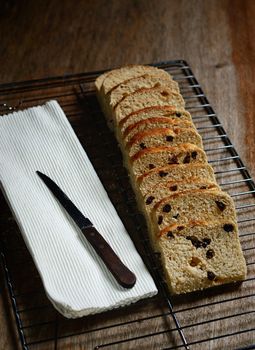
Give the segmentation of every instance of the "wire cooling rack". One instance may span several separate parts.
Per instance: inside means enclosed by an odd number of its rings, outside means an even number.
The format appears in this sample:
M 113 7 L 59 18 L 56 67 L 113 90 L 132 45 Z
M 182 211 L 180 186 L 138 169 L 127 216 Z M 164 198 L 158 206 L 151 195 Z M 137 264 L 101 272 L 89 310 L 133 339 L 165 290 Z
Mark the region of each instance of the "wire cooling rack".
M 3 197 L 0 198 L 1 212 L 0 249 L 7 289 L 8 298 L 19 338 L 19 347 L 25 349 L 123 349 L 219 349 L 255 349 L 255 291 L 254 256 L 255 185 L 219 120 L 188 65 L 184 60 L 160 63 L 155 65 L 170 72 L 179 84 L 187 106 L 202 137 L 209 161 L 214 168 L 218 182 L 235 200 L 242 247 L 247 262 L 248 274 L 247 279 L 241 284 L 229 285 L 178 297 L 170 297 L 162 274 L 158 255 L 152 252 L 146 232 L 146 228 L 143 218 L 138 212 L 134 198 L 116 141 L 107 127 L 95 96 L 94 81 L 100 72 L 82 74 L 4 85 L 0 86 L 0 108 L 3 114 L 14 109 L 22 109 L 56 99 L 64 110 L 94 166 L 131 237 L 154 278 L 160 293 L 157 296 L 124 308 L 75 320 L 68 320 L 58 314 L 46 298 L 41 281 L 30 256 L 21 237 L 19 230 Z

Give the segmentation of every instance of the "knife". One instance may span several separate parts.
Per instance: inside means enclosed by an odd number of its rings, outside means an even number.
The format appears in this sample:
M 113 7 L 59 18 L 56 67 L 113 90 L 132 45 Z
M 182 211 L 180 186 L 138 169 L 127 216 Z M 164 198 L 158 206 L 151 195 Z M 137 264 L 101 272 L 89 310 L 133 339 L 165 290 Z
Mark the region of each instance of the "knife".
M 76 206 L 52 179 L 47 176 L 39 171 L 36 172 L 48 188 L 53 194 L 71 217 L 94 249 L 103 261 L 106 266 L 120 285 L 125 288 L 131 288 L 135 285 L 136 281 L 136 277 L 123 263 L 110 246 L 96 229 L 90 220 L 84 216 Z

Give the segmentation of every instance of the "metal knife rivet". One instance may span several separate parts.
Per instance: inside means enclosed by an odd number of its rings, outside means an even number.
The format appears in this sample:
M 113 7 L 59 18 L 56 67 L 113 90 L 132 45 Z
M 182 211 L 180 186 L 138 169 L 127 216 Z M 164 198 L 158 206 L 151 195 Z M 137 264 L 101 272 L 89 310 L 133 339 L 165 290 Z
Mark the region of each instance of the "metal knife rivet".
M 104 247 L 103 243 L 102 245 L 101 243 L 99 246 L 100 249 L 103 249 Z
M 90 233 L 90 236 L 95 236 L 95 234 L 92 230 Z

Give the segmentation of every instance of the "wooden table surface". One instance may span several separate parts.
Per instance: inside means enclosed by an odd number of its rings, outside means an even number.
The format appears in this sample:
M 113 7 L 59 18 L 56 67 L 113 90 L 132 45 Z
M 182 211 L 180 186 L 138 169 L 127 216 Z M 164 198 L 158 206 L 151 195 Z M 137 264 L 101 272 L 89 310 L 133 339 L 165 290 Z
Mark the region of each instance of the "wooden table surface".
M 255 1 L 251 0 L 136 0 L 131 1 L 89 0 L 85 1 L 31 0 L 6 0 L 1 2 L 0 17 L 0 83 L 6 83 L 47 77 L 51 76 L 105 69 L 129 63 L 147 63 L 175 59 L 184 59 L 188 61 L 212 105 L 220 117 L 230 137 L 251 173 L 255 178 L 255 164 L 253 160 L 255 155 L 255 21 Z M 0 278 L 0 349 L 16 349 L 15 337 L 11 324 L 4 288 L 4 280 L 2 272 Z

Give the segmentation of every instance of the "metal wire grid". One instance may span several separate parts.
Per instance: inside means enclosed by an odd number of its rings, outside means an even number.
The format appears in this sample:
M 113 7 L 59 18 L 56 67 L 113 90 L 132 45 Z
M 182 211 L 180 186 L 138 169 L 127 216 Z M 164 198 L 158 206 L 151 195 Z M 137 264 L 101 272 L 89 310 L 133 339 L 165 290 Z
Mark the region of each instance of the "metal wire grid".
M 28 107 L 56 97 L 59 101 L 74 127 L 109 195 L 125 224 L 155 280 L 159 291 L 159 296 L 123 309 L 81 319 L 77 321 L 66 320 L 56 313 L 45 297 L 33 264 L 13 220 L 8 222 L 9 227 L 13 225 L 16 238 L 9 238 L 5 227 L 0 237 L 2 259 L 7 285 L 21 344 L 24 349 L 60 349 L 66 341 L 69 345 L 75 337 L 77 344 L 89 345 L 89 337 L 100 338 L 90 342 L 94 348 L 123 349 L 143 348 L 158 349 L 204 349 L 255 349 L 254 295 L 254 262 L 253 258 L 254 240 L 253 224 L 255 219 L 255 204 L 254 199 L 255 185 L 188 65 L 184 60 L 157 64 L 157 66 L 168 70 L 179 84 L 187 106 L 198 129 L 201 133 L 210 163 L 214 166 L 217 178 L 223 189 L 228 191 L 236 202 L 241 240 L 248 267 L 248 276 L 241 287 L 225 286 L 199 293 L 195 293 L 185 297 L 170 297 L 161 270 L 158 255 L 152 252 L 143 220 L 136 210 L 134 197 L 129 185 L 127 175 L 122 166 L 121 157 L 115 140 L 107 128 L 103 119 L 95 97 L 93 82 L 98 73 L 83 74 L 24 83 L 5 85 L 0 88 L 3 109 Z M 31 266 L 32 270 L 27 273 L 37 287 L 23 291 L 24 278 L 28 277 L 20 276 L 20 270 L 17 266 L 21 257 L 23 266 Z M 84 328 L 84 321 L 91 324 Z M 48 318 L 41 318 L 42 314 L 46 314 Z M 39 320 L 33 314 L 40 315 Z

